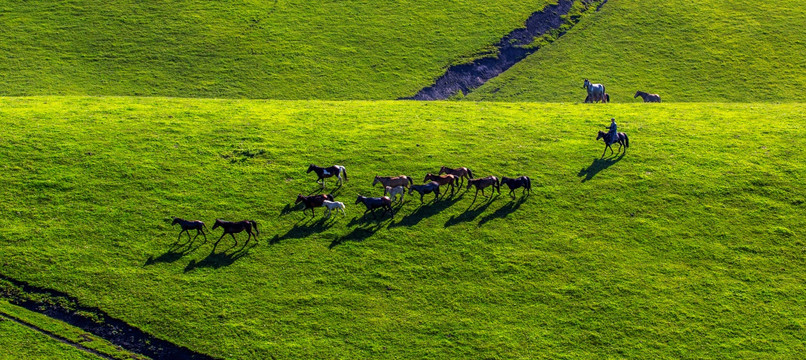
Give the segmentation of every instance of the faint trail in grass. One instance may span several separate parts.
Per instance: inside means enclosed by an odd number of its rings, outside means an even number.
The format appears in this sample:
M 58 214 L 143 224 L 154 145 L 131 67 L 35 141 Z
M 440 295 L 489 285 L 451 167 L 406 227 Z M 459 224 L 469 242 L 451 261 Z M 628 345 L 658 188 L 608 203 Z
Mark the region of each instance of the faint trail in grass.
M 90 348 L 88 348 L 76 342 L 70 340 L 50 331 L 41 328 L 33 324 L 27 322 L 12 315 L 0 311 L 0 317 L 18 324 L 51 337 L 51 338 L 60 342 L 71 346 L 75 348 L 92 354 L 105 359 L 114 360 L 114 358 Z
M 59 291 L 32 286 L 25 282 L 16 280 L 0 273 L 0 297 L 5 298 L 13 304 L 67 323 L 93 334 L 129 351 L 155 359 L 217 359 L 208 355 L 196 352 L 184 347 L 156 337 L 141 330 L 123 321 L 110 316 L 100 309 L 81 306 L 77 299 Z
M 494 57 L 487 57 L 475 60 L 468 64 L 462 64 L 449 67 L 443 75 L 437 79 L 433 85 L 423 88 L 413 96 L 400 99 L 417 100 L 436 100 L 447 99 L 461 91 L 465 95 L 486 82 L 502 73 L 517 63 L 538 50 L 540 46 L 531 46 L 535 39 L 556 30 L 567 24 L 568 28 L 555 35 L 555 39 L 563 35 L 578 22 L 580 16 L 567 16 L 573 7 L 575 0 L 559 0 L 556 5 L 548 5 L 543 10 L 533 13 L 526 21 L 523 28 L 515 29 L 501 39 L 495 46 L 497 50 Z M 584 7 L 583 12 L 587 11 L 595 1 L 591 0 L 581 0 Z M 606 1 L 599 4 L 596 8 L 597 12 Z

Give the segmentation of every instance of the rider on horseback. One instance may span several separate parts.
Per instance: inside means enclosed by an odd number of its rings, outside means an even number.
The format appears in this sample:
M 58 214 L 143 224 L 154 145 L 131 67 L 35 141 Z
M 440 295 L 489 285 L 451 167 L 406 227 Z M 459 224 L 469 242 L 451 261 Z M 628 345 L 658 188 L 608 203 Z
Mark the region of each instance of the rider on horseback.
M 605 127 L 609 129 L 608 135 L 610 140 L 610 143 L 617 143 L 618 139 L 617 126 L 614 118 L 611 118 L 611 123 L 609 127 Z

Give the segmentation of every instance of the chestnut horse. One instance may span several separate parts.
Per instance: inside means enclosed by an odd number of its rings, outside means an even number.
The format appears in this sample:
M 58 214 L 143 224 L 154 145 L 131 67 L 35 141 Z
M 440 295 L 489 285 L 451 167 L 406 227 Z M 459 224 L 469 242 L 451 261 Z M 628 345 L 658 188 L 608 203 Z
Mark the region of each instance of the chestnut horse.
M 323 194 L 308 196 L 304 196 L 299 194 L 295 201 L 295 205 L 301 202 L 304 204 L 303 213 L 304 215 L 306 210 L 310 208 L 312 212 L 312 215 L 315 215 L 314 207 L 322 207 L 325 200 L 334 201 L 334 197 L 330 194 Z
M 469 179 L 468 181 L 467 190 L 474 186 L 476 187 L 476 191 L 473 202 L 475 201 L 480 189 L 482 191 L 482 195 L 486 196 L 484 193 L 484 189 L 490 186 L 494 187 L 492 188 L 492 194 L 494 194 L 497 188 L 500 195 L 500 184 L 497 177 L 493 176 L 487 176 L 489 177 L 474 179 Z
M 444 174 L 442 173 L 453 175 L 458 177 L 459 182 L 458 186 L 462 186 L 464 182 L 464 178 L 469 179 L 473 177 L 471 170 L 465 167 L 461 167 L 453 169 L 442 166 L 438 174 Z
M 367 208 L 362 216 L 362 217 L 366 215 L 366 213 L 371 211 L 373 218 L 377 219 L 377 216 L 375 214 L 375 209 L 380 208 L 385 208 L 384 215 L 387 211 L 393 218 L 394 216 L 393 210 L 391 206 L 392 202 L 390 198 L 385 196 L 383 197 L 366 197 L 359 195 L 356 200 L 355 204 L 363 203 Z
M 374 186 L 378 183 L 381 183 L 385 188 L 386 186 L 393 187 L 402 186 L 407 187 L 414 184 L 414 182 L 412 178 L 408 176 L 404 175 L 400 175 L 396 177 L 387 177 L 375 176 L 372 186 Z
M 338 165 L 334 165 L 329 167 L 321 167 L 311 164 L 305 173 L 309 173 L 313 171 L 318 175 L 317 183 L 321 182 L 322 188 L 325 188 L 325 179 L 333 176 L 337 176 L 338 180 L 337 182 L 340 187 L 347 178 L 346 167 Z M 342 173 L 345 176 L 342 180 Z
M 604 154 L 609 147 L 611 151 L 611 155 L 613 155 L 613 151 L 611 146 L 610 137 L 607 132 L 599 131 L 596 140 L 602 139 L 605 143 L 605 148 L 601 157 L 603 158 Z M 627 135 L 621 131 L 616 134 L 618 135 L 619 153 L 622 149 L 622 145 L 624 148 L 624 152 L 626 155 L 626 150 L 629 146 L 629 140 Z
M 525 176 L 521 176 L 516 178 L 501 177 L 500 184 L 507 185 L 510 189 L 509 195 L 513 198 L 515 198 L 514 191 L 515 189 L 523 187 L 523 191 L 522 194 L 524 194 L 528 191 L 531 195 L 531 181 L 529 177 Z M 499 192 L 500 194 L 500 187 Z
M 412 185 L 409 189 L 409 195 L 411 195 L 413 191 L 417 191 L 421 197 L 421 203 L 423 203 L 423 198 L 424 194 L 427 194 L 433 192 L 435 193 L 435 197 L 434 202 L 438 199 L 440 195 L 440 184 L 434 181 L 430 182 L 422 185 Z
M 207 240 L 204 230 L 206 227 L 203 221 L 195 220 L 186 220 L 176 217 L 172 217 L 173 221 L 171 225 L 179 224 L 182 230 L 180 231 L 177 242 L 181 236 L 181 233 L 187 232 L 188 237 L 190 241 L 191 239 L 188 230 L 196 230 L 197 232 L 193 239 L 193 240 L 201 234 L 203 235 L 206 242 Z
M 237 222 L 232 222 L 219 219 L 216 219 L 214 224 L 211 229 L 214 230 L 218 227 L 222 227 L 224 231 L 219 239 L 215 242 L 214 249 L 226 234 L 230 234 L 235 242 L 236 247 L 238 243 L 237 240 L 234 236 L 234 233 L 239 233 L 245 230 L 249 235 L 247 242 L 254 236 L 257 242 L 257 236 L 259 233 L 257 223 L 253 220 L 244 220 Z M 253 227 L 254 227 L 255 233 L 251 232 Z
M 635 99 L 639 96 L 641 96 L 644 102 L 655 102 L 660 103 L 661 99 L 659 95 L 657 94 L 649 94 L 645 92 L 639 91 L 638 90 L 634 96 Z
M 454 184 L 458 182 L 459 177 L 455 175 L 448 174 L 442 175 L 435 175 L 428 173 L 425 177 L 423 181 L 432 181 L 437 182 L 440 186 L 445 185 L 450 185 L 451 189 L 451 195 L 455 194 L 454 193 Z
M 608 103 L 610 102 L 610 98 L 609 94 L 605 93 L 604 95 L 596 94 L 597 95 L 588 94 L 584 102 L 585 103 L 594 103 L 600 101 L 603 103 Z

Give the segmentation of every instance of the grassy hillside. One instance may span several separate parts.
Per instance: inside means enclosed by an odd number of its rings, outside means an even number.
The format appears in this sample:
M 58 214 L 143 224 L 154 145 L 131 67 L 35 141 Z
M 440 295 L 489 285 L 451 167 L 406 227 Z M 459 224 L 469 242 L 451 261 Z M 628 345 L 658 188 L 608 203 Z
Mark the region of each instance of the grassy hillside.
M 510 103 L 323 102 L 34 97 L 0 99 L 0 155 L 2 159 L 0 217 L 1 274 L 65 292 L 145 330 L 198 351 L 229 358 L 559 358 L 563 357 L 700 358 L 793 358 L 806 350 L 803 240 L 806 164 L 803 105 L 723 104 L 681 104 L 592 106 Z M 409 174 L 417 179 L 442 165 L 469 166 L 477 176 L 529 174 L 535 182 L 533 196 L 511 200 L 505 194 L 490 201 L 467 192 L 423 207 L 410 197 L 392 219 L 361 221 L 362 208 L 353 204 L 356 194 L 381 194 L 370 186 L 373 175 Z M 347 215 L 326 220 L 304 216 L 291 205 L 296 194 L 317 192 L 313 177 L 303 172 L 309 163 L 345 165 L 350 179 L 335 195 L 347 204 Z M 208 240 L 176 244 L 178 229 L 169 225 L 171 216 L 204 219 L 255 219 L 260 223 L 261 241 L 236 246 L 226 238 L 213 250 L 219 229 Z M 613 115 L 632 140 L 627 156 L 599 160 L 602 144 L 593 139 Z
M 547 0 L 489 2 L 478 0 L 455 2 L 433 1 L 309 1 L 287 0 L 249 1 L 206 1 L 192 0 L 170 1 L 34 1 L 3 2 L 0 9 L 0 95 L 151 95 L 193 97 L 234 97 L 296 99 L 392 99 L 413 94 L 442 73 L 444 67 L 476 56 L 511 30 L 520 26 L 531 13 L 543 8 Z
M 806 84 L 806 28 L 801 26 L 806 15 L 806 6 L 802 1 L 710 0 L 704 1 L 662 0 L 650 2 L 631 0 L 611 0 L 595 15 L 585 18 L 564 37 L 521 62 L 469 95 L 472 100 L 582 102 L 586 92 L 581 88 L 584 77 L 605 84 L 614 102 L 636 102 L 642 99 L 633 99 L 636 90 L 660 94 L 664 101 L 683 102 L 733 101 L 750 102 L 804 101 Z

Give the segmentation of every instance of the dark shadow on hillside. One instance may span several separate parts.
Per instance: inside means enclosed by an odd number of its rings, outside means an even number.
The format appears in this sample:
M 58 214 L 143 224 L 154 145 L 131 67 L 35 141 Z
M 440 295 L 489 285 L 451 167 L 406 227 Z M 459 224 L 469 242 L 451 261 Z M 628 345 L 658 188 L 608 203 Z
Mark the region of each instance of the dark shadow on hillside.
M 621 153 L 618 157 L 614 157 L 602 159 L 594 159 L 590 166 L 586 168 L 581 169 L 577 176 L 580 177 L 585 177 L 581 182 L 585 182 L 592 179 L 595 175 L 613 165 L 619 161 L 624 157 L 625 153 Z
M 326 230 L 330 228 L 334 223 L 336 217 L 332 216 L 330 218 L 320 217 L 317 218 L 311 217 L 299 221 L 283 235 L 276 235 L 270 240 L 269 244 L 276 244 L 282 241 L 290 239 L 301 239 Z
M 440 200 L 423 203 L 411 213 L 405 216 L 395 223 L 391 223 L 388 227 L 389 228 L 404 226 L 408 227 L 416 225 L 423 219 L 437 214 L 443 211 L 453 205 L 460 200 L 462 196 L 451 198 L 444 200 Z M 413 201 L 419 202 L 419 198 Z
M 214 253 L 215 248 L 209 255 L 203 259 L 197 262 L 195 260 L 191 260 L 184 270 L 184 272 L 188 272 L 198 268 L 202 268 L 205 267 L 215 269 L 231 265 L 236 261 L 249 254 L 249 250 L 257 246 L 257 241 L 247 241 L 238 249 L 228 252 L 237 246 L 234 246 L 221 253 Z
M 492 213 L 483 217 L 482 218 L 477 226 L 481 226 L 494 219 L 503 218 L 514 212 L 531 196 L 527 194 L 516 200 L 511 201 Z
M 158 263 L 171 263 L 176 261 L 187 255 L 191 254 L 207 242 L 207 240 L 199 241 L 197 245 L 193 246 L 197 242 L 196 236 L 184 243 L 178 241 L 171 245 L 169 249 L 164 253 L 156 257 L 150 256 L 145 262 L 143 266 L 152 265 Z
M 468 222 L 473 220 L 485 211 L 493 202 L 498 196 L 491 196 L 484 198 L 482 195 L 482 201 L 478 203 L 478 205 L 474 207 L 475 201 L 472 202 L 464 212 L 457 216 L 452 216 L 444 225 L 444 227 L 448 227 L 456 225 L 464 222 Z

